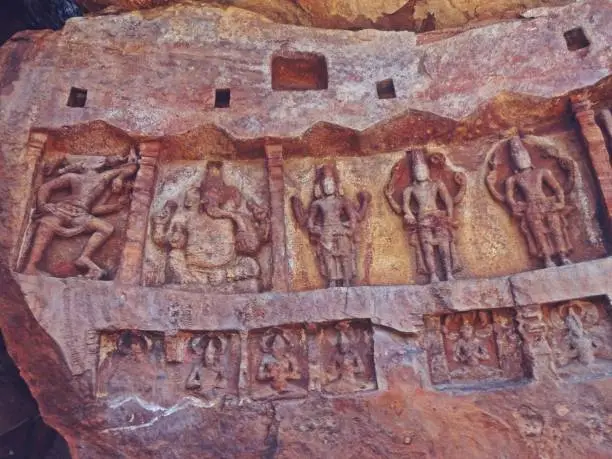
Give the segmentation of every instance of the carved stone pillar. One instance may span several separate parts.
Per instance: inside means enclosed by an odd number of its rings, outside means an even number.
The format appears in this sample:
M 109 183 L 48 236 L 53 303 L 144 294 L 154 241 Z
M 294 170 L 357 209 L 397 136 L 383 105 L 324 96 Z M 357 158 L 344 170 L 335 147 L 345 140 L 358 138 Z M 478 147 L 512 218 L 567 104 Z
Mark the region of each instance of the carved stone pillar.
M 527 369 L 530 376 L 537 380 L 556 377 L 556 369 L 553 361 L 552 350 L 547 340 L 547 334 L 548 328 L 543 316 L 541 305 L 528 305 L 518 309 L 517 320 L 519 324 L 519 331 L 522 336 Z
M 426 316 L 424 319 L 425 330 L 424 331 L 424 345 L 426 349 L 431 381 L 434 384 L 450 383 L 450 372 L 448 367 L 447 358 L 443 342 L 441 318 L 438 316 Z
M 592 166 L 597 179 L 606 213 L 606 223 L 610 229 L 612 223 L 612 167 L 610 164 L 610 157 L 608 153 L 604 136 L 596 122 L 595 115 L 590 102 L 586 97 L 578 95 L 571 98 L 572 106 L 576 118 L 580 126 L 583 138 L 588 151 Z
M 35 199 L 36 200 L 35 192 L 42 183 L 41 176 L 38 172 L 40 159 L 41 159 L 43 150 L 48 137 L 47 133 L 32 131 L 29 136 L 25 158 L 25 164 L 29 165 L 28 175 L 31 177 L 30 181 L 31 185 L 30 189 L 32 194 L 29 201 L 31 205 L 23 223 L 21 244 L 19 246 L 17 253 L 14 253 L 13 265 L 16 271 L 21 271 L 25 262 L 25 257 L 30 246 L 33 235 L 32 215 L 36 207 Z
M 139 144 L 140 157 L 140 166 L 136 176 L 131 203 L 125 242 L 122 255 L 120 268 L 117 277 L 119 282 L 136 285 L 140 283 L 142 274 L 142 266 L 148 221 L 149 209 L 152 201 L 156 176 L 157 160 L 161 144 L 157 141 L 150 141 Z
M 269 186 L 271 209 L 271 229 L 272 251 L 272 291 L 283 292 L 287 292 L 289 287 L 288 268 L 286 254 L 285 219 L 285 209 L 284 194 L 285 192 L 283 170 L 283 152 L 282 145 L 266 145 L 265 149 Z

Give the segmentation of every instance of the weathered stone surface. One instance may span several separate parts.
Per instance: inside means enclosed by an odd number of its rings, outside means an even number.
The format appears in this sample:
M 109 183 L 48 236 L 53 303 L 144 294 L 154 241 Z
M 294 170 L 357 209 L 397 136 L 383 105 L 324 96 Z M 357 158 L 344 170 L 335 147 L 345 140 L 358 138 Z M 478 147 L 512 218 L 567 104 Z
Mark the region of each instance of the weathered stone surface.
M 60 33 L 24 33 L 0 48 L 0 97 L 2 231 L 0 275 L 0 324 L 9 350 L 38 403 L 44 420 L 66 438 L 73 457 L 455 457 L 460 450 L 472 457 L 607 457 L 612 447 L 610 416 L 612 353 L 610 234 L 600 210 L 608 192 L 606 111 L 612 100 L 611 6 L 591 0 L 460 33 L 426 34 L 319 30 L 276 24 L 239 10 L 186 5 L 71 20 Z M 276 91 L 272 71 L 274 56 L 282 56 L 284 65 L 317 70 L 305 80 L 321 90 L 290 90 L 296 79 Z M 581 26 L 590 44 L 570 52 L 564 33 Z M 392 78 L 396 98 L 377 98 L 377 83 Z M 586 99 L 593 103 L 587 118 L 575 101 Z

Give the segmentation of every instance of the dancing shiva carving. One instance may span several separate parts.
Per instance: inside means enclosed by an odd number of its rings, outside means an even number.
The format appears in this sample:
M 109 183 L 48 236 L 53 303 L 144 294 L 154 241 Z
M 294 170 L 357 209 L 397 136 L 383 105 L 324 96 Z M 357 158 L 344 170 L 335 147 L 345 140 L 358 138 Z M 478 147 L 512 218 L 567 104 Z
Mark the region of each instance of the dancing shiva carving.
M 28 261 L 23 272 L 32 276 L 39 272 L 38 266 L 48 248 L 56 237 L 71 238 L 83 234 L 91 234 L 80 254 L 74 262 L 75 267 L 84 272 L 84 276 L 91 279 L 102 279 L 108 272 L 92 260 L 94 253 L 102 247 L 115 230 L 113 224 L 99 217 L 121 211 L 129 202 L 128 184 L 127 180 L 136 174 L 138 167 L 138 159 L 133 149 L 128 156 L 90 156 L 84 157 L 70 156 L 46 165 L 44 175 L 53 177 L 41 185 L 36 194 L 36 207 L 30 224 L 36 227 Z
M 385 195 L 393 211 L 403 217 L 410 245 L 415 248 L 417 269 L 418 273 L 428 275 L 430 282 L 438 282 L 440 279 L 436 265 L 436 246 L 446 280 L 453 280 L 453 274 L 462 268 L 456 248 L 454 232 L 457 227 L 454 209 L 462 200 L 465 194 L 466 178 L 464 173 L 451 171 L 447 164 L 446 157 L 441 153 L 426 154 L 421 148 L 407 152 L 405 160 L 396 163 L 392 170 L 390 179 L 385 188 Z M 433 171 L 434 178 L 429 177 Z
M 364 220 L 372 196 L 366 191 L 357 193 L 358 206 L 344 196 L 340 184 L 339 175 L 335 166 L 331 164 L 326 164 L 316 169 L 314 192 L 314 199 L 306 211 L 300 199 L 294 196 L 291 200 L 294 215 L 300 227 L 308 231 L 311 242 L 315 245 L 320 274 L 326 279 L 328 287 L 343 286 L 347 287 L 353 284 L 356 273 L 356 250 L 357 232 L 359 223 Z
M 573 209 L 565 200 L 574 187 L 576 170 L 576 164 L 571 158 L 560 157 L 554 145 L 546 139 L 530 136 L 526 140 L 541 150 L 543 159 L 551 158 L 555 160 L 565 179 L 562 183 L 551 168 L 535 166 L 522 138 L 515 134 L 499 145 L 508 145 L 510 164 L 513 170 L 509 177 L 498 181 L 498 170 L 502 169 L 499 148 L 496 148 L 488 162 L 489 171 L 486 178 L 486 184 L 494 199 L 507 205 L 512 215 L 519 220 L 520 228 L 526 239 L 530 256 L 539 258 L 546 268 L 556 266 L 555 259 L 562 265 L 570 264 L 569 254 L 573 248 L 568 233 L 567 216 Z M 504 193 L 498 191 L 503 184 Z

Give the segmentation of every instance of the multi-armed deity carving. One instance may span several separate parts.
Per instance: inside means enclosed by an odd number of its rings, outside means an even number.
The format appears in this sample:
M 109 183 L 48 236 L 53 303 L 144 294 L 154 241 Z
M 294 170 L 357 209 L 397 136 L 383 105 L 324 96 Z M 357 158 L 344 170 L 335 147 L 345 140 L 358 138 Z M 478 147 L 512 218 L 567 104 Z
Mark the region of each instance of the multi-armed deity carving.
M 225 293 L 256 292 L 269 286 L 270 280 L 269 240 L 270 232 L 269 208 L 250 199 L 246 200 L 238 188 L 226 184 L 223 177 L 223 163 L 210 160 L 206 166 L 206 172 L 200 185 L 187 187 L 181 205 L 174 199 L 167 200 L 159 212 L 153 214 L 151 221 L 152 240 L 165 254 L 165 260 L 157 268 L 159 277 L 155 283 L 172 283 Z
M 86 277 L 92 279 L 100 279 L 108 275 L 108 271 L 94 261 L 94 256 L 98 250 L 102 248 L 117 228 L 104 216 L 115 213 L 126 207 L 129 202 L 131 185 L 129 180 L 137 173 L 138 161 L 135 151 L 126 156 L 66 156 L 45 165 L 43 172 L 46 180 L 38 189 L 35 196 L 35 208 L 24 237 L 24 247 L 31 246 L 28 260 L 23 272 L 30 275 L 37 274 L 46 251 L 56 238 L 69 239 L 88 234 L 88 239 L 72 263 L 72 269 L 65 269 L 69 275 L 80 271 Z
M 306 359 L 305 355 L 303 330 L 286 330 L 279 328 L 270 328 L 253 341 L 252 352 L 253 363 L 252 370 L 252 394 L 254 399 L 270 399 L 297 398 L 306 396 L 307 391 L 305 386 L 308 375 L 305 369 Z
M 322 277 L 326 279 L 328 287 L 351 286 L 357 273 L 357 254 L 356 245 L 358 234 L 358 225 L 365 217 L 371 197 L 367 191 L 358 192 L 358 204 L 354 203 L 343 195 L 338 172 L 335 166 L 331 164 L 326 164 L 316 169 L 314 191 L 314 199 L 306 211 L 300 199 L 294 196 L 291 200 L 294 215 L 300 227 L 306 229 L 315 248 L 319 271 Z
M 507 205 L 512 215 L 519 220 L 520 228 L 526 239 L 530 255 L 541 259 L 545 267 L 555 267 L 555 257 L 560 264 L 570 264 L 569 253 L 573 250 L 568 231 L 567 216 L 573 208 L 567 203 L 567 197 L 574 187 L 576 170 L 576 164 L 571 158 L 559 156 L 557 150 L 553 144 L 545 139 L 530 136 L 528 140 L 542 151 L 541 158 L 546 159 L 551 158 L 556 161 L 558 174 L 554 173 L 552 168 L 538 166 L 533 163 L 531 156 L 522 139 L 518 135 L 514 135 L 500 145 L 507 144 L 512 172 L 505 178 L 498 179 L 500 169 L 505 176 L 509 168 L 500 156 L 498 148 L 489 159 L 489 171 L 486 178 L 487 187 L 495 199 Z
M 510 380 L 521 378 L 524 373 L 521 340 L 517 332 L 512 311 L 506 310 L 485 311 L 481 310 L 446 315 L 442 318 L 430 317 L 426 318 L 426 344 L 428 348 L 429 364 L 433 382 L 437 384 L 450 382 L 505 379 Z
M 461 202 L 465 194 L 466 178 L 465 173 L 451 171 L 443 154 L 437 153 L 426 155 L 422 149 L 408 151 L 405 160 L 400 161 L 393 167 L 390 180 L 385 188 L 385 195 L 393 211 L 403 217 L 410 244 L 415 248 L 417 271 L 428 276 L 431 283 L 440 280 L 437 265 L 436 247 L 446 280 L 453 280 L 453 273 L 462 269 L 456 246 L 455 231 L 457 225 L 455 218 L 455 206 Z
M 612 325 L 607 318 L 604 305 L 589 301 L 576 300 L 559 305 L 546 307 L 549 322 L 548 333 L 548 340 L 552 350 L 555 366 L 560 376 L 572 375 L 584 371 L 600 371 L 604 361 L 612 360 Z

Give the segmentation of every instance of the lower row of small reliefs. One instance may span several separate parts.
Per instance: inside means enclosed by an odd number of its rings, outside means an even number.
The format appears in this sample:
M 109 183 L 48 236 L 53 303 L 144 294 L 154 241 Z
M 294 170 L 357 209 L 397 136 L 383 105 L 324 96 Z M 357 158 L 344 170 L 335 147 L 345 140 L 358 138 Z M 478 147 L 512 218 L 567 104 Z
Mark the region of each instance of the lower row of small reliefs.
M 425 340 L 432 383 L 437 385 L 454 384 L 472 384 L 478 382 L 513 381 L 522 379 L 525 375 L 539 377 L 542 373 L 541 368 L 545 367 L 549 375 L 565 378 L 602 374 L 612 371 L 612 327 L 604 301 L 589 301 L 577 300 L 560 304 L 520 308 L 518 315 L 511 309 L 469 311 L 439 316 L 425 316 Z M 518 320 L 520 327 L 520 335 L 516 324 Z
M 330 394 L 336 394 L 373 389 L 377 387 L 374 367 L 372 329 L 368 321 L 342 321 L 337 323 L 284 326 L 251 331 L 243 344 L 238 332 L 193 332 L 179 331 L 172 334 L 129 330 L 101 333 L 97 388 L 98 395 L 139 394 L 146 398 L 169 402 L 187 393 L 211 401 L 224 396 L 235 396 L 239 395 L 241 360 L 247 359 L 246 391 L 252 399 L 263 400 L 307 397 L 309 391 L 320 391 Z
M 150 216 L 148 242 L 144 248 L 143 280 L 145 285 L 178 284 L 181 288 L 220 293 L 250 293 L 270 289 L 272 284 L 271 195 L 285 199 L 283 186 L 271 187 L 262 161 L 206 161 L 180 162 L 163 165 Z M 126 156 L 108 157 L 67 156 L 46 161 L 36 182 L 40 184 L 24 237 L 17 268 L 34 275 L 39 269 L 60 277 L 82 274 L 93 279 L 112 278 L 119 262 L 120 245 L 127 230 L 126 221 L 131 182 L 139 166 L 139 160 L 133 151 Z M 567 218 L 575 208 L 567 201 L 579 178 L 577 165 L 571 157 L 559 154 L 557 146 L 548 138 L 532 136 L 520 137 L 514 134 L 495 144 L 487 154 L 486 186 L 495 200 L 503 204 L 517 221 L 531 255 L 547 267 L 570 263 L 569 256 L 573 248 Z M 408 241 L 414 252 L 416 271 L 431 281 L 450 280 L 464 267 L 459 255 L 457 206 L 463 204 L 468 182 L 466 172 L 451 164 L 444 152 L 417 148 L 410 151 L 392 167 L 387 184 L 376 192 L 384 194 L 389 210 L 401 216 Z M 357 189 L 355 199 L 344 195 L 339 171 L 333 161 L 315 168 L 311 202 L 304 206 L 300 196 L 290 196 L 292 213 L 298 227 L 306 231 L 315 254 L 319 273 L 329 287 L 359 284 L 357 265 L 360 227 L 371 213 L 372 192 Z

